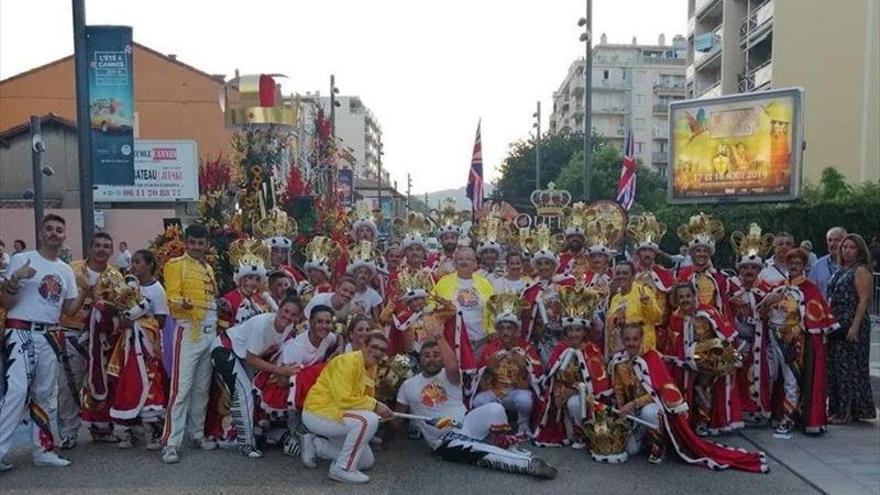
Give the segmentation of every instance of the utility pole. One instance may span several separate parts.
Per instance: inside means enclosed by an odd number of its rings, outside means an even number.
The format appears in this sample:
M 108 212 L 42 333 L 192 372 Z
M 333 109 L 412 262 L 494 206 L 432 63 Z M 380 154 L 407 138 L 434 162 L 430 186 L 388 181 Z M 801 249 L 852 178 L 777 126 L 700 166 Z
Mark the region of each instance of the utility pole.
M 407 194 L 406 207 L 407 211 L 411 211 L 410 210 L 411 190 L 412 186 L 411 176 L 410 173 L 407 173 Z
M 541 104 L 539 100 L 537 103 L 537 110 L 532 116 L 536 118 L 536 122 L 532 125 L 536 128 L 536 146 L 535 150 L 536 154 L 535 167 L 535 172 L 536 190 L 541 188 L 541 182 L 540 178 L 541 168 Z
M 338 92 L 338 89 L 335 85 L 335 75 L 331 74 L 330 77 L 330 110 L 331 132 L 331 137 L 334 141 L 335 146 L 335 139 L 336 135 L 335 128 L 335 111 L 337 103 L 335 96 Z
M 78 150 L 79 178 L 79 190 L 82 252 L 84 256 L 94 234 L 94 207 L 92 171 L 90 157 L 91 134 L 90 111 L 88 92 L 88 59 L 85 29 L 85 9 L 84 0 L 72 0 L 75 68 Z
M 30 116 L 30 131 L 32 142 L 32 172 L 34 193 L 33 202 L 35 233 L 36 249 L 41 248 L 41 241 L 42 219 L 44 215 L 44 197 L 42 179 L 42 166 L 41 161 L 42 153 L 46 150 L 41 133 L 41 118 L 38 116 Z
M 591 99 L 592 89 L 592 0 L 586 0 L 586 17 L 579 20 L 578 25 L 585 28 L 585 32 L 580 35 L 580 40 L 585 43 L 584 94 L 584 107 L 583 122 L 584 138 L 583 193 L 585 202 L 589 202 L 591 198 L 591 186 L 593 171 L 592 140 L 592 130 L 591 123 L 592 103 Z
M 427 190 L 424 194 L 424 200 L 425 210 L 424 214 L 427 215 L 429 211 L 428 200 L 428 193 Z
M 377 166 L 378 170 L 377 179 L 377 197 L 378 207 L 381 211 L 382 207 L 382 155 L 384 154 L 382 141 L 378 142 L 378 155 Z

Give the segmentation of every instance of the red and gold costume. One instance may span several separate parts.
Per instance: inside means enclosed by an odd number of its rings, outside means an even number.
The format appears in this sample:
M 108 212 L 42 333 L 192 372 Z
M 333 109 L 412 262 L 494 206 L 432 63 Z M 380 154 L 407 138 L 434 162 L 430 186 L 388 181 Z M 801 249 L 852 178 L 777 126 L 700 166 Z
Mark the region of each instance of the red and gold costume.
M 696 289 L 697 301 L 700 305 L 710 304 L 723 314 L 728 314 L 728 301 L 730 294 L 729 280 L 725 274 L 715 269 L 710 262 L 708 265 L 699 269 L 694 266 L 685 267 L 679 272 L 678 281 L 691 283 Z M 689 250 L 699 247 L 707 247 L 713 255 L 715 253 L 715 242 L 724 238 L 724 228 L 721 222 L 704 213 L 700 213 L 691 217 L 688 223 L 679 227 L 678 236 L 687 246 Z

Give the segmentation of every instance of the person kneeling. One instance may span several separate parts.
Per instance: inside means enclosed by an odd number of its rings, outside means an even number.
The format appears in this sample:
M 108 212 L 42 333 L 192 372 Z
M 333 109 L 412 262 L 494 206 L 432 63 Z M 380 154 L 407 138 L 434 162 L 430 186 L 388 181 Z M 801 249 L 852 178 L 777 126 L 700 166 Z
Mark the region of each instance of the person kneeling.
M 508 450 L 498 446 L 510 443 L 509 425 L 504 407 L 500 403 L 491 402 L 467 411 L 463 403 L 460 371 L 452 349 L 443 337 L 442 328 L 428 330 L 431 335 L 422 341 L 420 353 L 421 373 L 406 380 L 401 387 L 397 395 L 398 409 L 402 412 L 409 412 L 428 418 L 444 418 L 459 426 L 442 430 L 420 418 L 415 424 L 432 450 L 445 460 L 472 463 L 478 466 L 513 472 L 528 474 L 542 478 L 551 479 L 556 477 L 558 471 L 541 459 L 524 450 L 514 449 Z M 488 437 L 493 437 L 495 444 L 485 442 Z
M 360 471 L 372 468 L 375 459 L 368 443 L 376 432 L 380 419 L 390 419 L 394 416 L 388 407 L 374 398 L 375 381 L 378 362 L 387 358 L 388 339 L 380 332 L 372 332 L 366 337 L 364 350 L 341 354 L 331 360 L 321 372 L 305 399 L 302 421 L 310 432 L 302 437 L 301 455 L 304 466 L 311 469 L 316 467 L 318 457 L 333 461 L 328 474 L 331 479 L 345 483 L 366 483 L 370 478 Z

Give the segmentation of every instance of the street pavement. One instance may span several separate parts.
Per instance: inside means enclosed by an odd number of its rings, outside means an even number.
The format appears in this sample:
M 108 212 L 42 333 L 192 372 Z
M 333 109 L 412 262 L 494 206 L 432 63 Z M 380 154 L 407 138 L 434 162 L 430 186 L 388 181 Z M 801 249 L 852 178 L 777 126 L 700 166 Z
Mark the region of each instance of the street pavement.
M 378 453 L 376 466 L 368 472 L 372 482 L 361 486 L 343 486 L 326 478 L 327 463 L 322 463 L 317 470 L 307 470 L 295 459 L 284 456 L 277 450 L 269 450 L 265 458 L 257 460 L 247 459 L 235 452 L 222 450 L 207 452 L 184 449 L 180 464 L 166 466 L 159 461 L 160 454 L 140 448 L 122 451 L 111 445 L 83 441 L 75 450 L 64 453 L 75 463 L 65 468 L 34 467 L 27 446 L 18 446 L 9 457 L 16 465 L 14 470 L 0 474 L 0 491 L 4 494 L 146 494 L 262 494 L 285 493 L 310 494 L 399 494 L 403 495 L 458 494 L 480 495 L 486 493 L 510 495 L 540 493 L 619 493 L 686 494 L 690 493 L 737 494 L 799 494 L 821 493 L 815 486 L 771 457 L 769 474 L 756 474 L 733 471 L 715 472 L 670 458 L 663 465 L 651 465 L 642 455 L 620 466 L 594 463 L 585 452 L 568 449 L 534 449 L 559 469 L 558 479 L 546 481 L 441 461 L 435 458 L 423 443 L 402 438 L 392 442 L 388 449 Z M 724 439 L 727 443 L 746 448 L 754 448 L 748 440 L 737 434 Z M 84 430 L 80 438 L 88 437 Z

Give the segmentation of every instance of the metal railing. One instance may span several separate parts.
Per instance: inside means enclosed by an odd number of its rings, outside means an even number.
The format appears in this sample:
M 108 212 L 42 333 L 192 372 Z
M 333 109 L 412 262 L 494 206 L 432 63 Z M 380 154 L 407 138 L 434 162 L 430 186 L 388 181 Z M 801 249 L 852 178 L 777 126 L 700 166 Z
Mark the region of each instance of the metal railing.
M 653 152 L 652 155 L 652 162 L 655 163 L 667 163 L 668 161 L 668 153 L 664 151 L 665 152 Z
M 774 0 L 769 0 L 764 3 L 752 9 L 741 23 L 739 30 L 739 40 L 740 44 L 745 44 L 753 34 L 763 31 L 765 24 L 772 20 L 774 15 Z
M 653 105 L 653 113 L 659 115 L 668 114 L 668 104 L 657 104 Z

